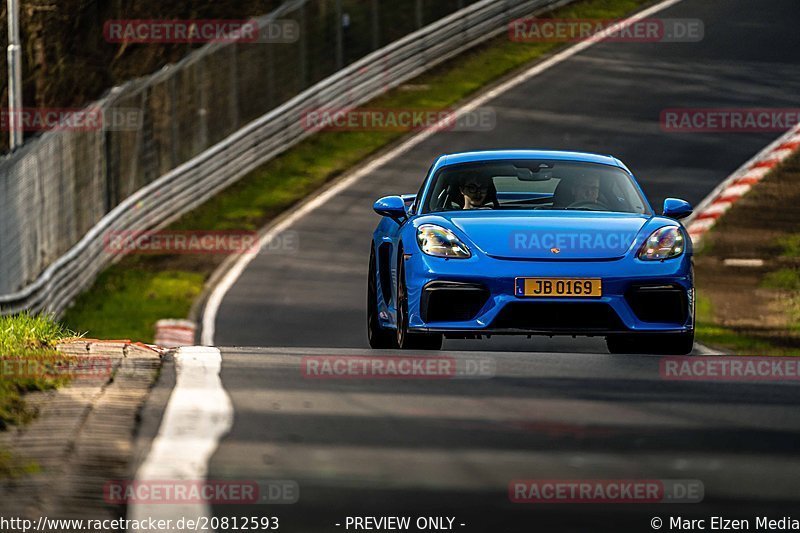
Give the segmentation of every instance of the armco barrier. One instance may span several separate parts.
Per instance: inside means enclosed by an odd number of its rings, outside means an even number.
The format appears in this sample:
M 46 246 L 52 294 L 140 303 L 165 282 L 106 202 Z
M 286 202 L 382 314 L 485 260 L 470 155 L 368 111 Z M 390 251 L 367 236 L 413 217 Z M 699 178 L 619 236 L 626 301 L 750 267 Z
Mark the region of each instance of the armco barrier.
M 109 166 L 121 176 L 120 162 L 112 157 L 92 162 L 81 171 L 87 176 L 80 189 L 64 181 L 65 169 L 101 145 L 104 153 L 120 150 L 119 143 L 110 146 L 107 132 L 48 132 L 0 163 L 0 201 L 6 199 L 0 217 L 0 294 L 0 313 L 7 314 L 27 310 L 60 314 L 78 293 L 87 288 L 102 270 L 120 258 L 104 248 L 104 235 L 111 231 L 150 230 L 164 227 L 254 169 L 313 133 L 302 126 L 302 115 L 310 109 L 344 109 L 356 107 L 474 45 L 506 31 L 510 20 L 568 3 L 574 0 L 480 0 L 369 54 L 310 87 L 158 177 L 138 187 L 138 169 L 124 169 L 131 189 L 128 195 L 109 189 Z M 214 43 L 148 79 L 136 81 L 113 92 L 97 105 L 106 110 L 124 100 L 130 102 L 131 94 L 151 94 L 173 80 L 176 68 L 183 74 L 204 57 L 227 46 L 243 45 Z M 294 0 L 258 21 L 261 27 L 305 6 L 306 0 Z M 69 224 L 69 235 L 51 229 L 63 226 L 58 214 L 65 209 L 82 224 Z M 62 254 L 49 258 L 62 240 L 73 238 L 76 243 Z M 48 203 L 49 193 L 60 188 L 61 194 Z M 34 209 L 24 201 L 27 197 L 38 199 Z M 127 182 L 117 179 L 113 181 L 117 190 Z M 154 113 L 143 120 L 146 124 L 157 119 Z M 53 168 L 53 157 L 59 159 L 58 168 Z M 6 179 L 13 170 L 16 180 Z M 148 172 L 159 170 L 156 164 Z

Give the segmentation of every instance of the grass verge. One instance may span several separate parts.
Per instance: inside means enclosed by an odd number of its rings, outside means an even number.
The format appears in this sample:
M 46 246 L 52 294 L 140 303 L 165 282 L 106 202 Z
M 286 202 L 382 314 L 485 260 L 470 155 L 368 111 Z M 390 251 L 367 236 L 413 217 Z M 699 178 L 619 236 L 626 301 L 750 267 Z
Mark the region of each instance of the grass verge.
M 317 134 L 254 171 L 174 224 L 175 230 L 256 230 L 324 184 L 371 155 L 404 136 L 406 132 L 338 132 L 326 131 Z M 108 269 L 65 315 L 68 326 L 101 338 L 152 339 L 154 323 L 159 319 L 186 317 L 193 301 L 201 292 L 205 282 L 222 259 L 209 256 L 144 256 L 126 258 Z M 444 110 L 475 93 L 482 88 L 563 46 L 557 43 L 529 43 L 511 42 L 505 34 L 453 59 L 412 81 L 414 90 L 395 89 L 367 104 L 368 108 Z M 554 18 L 611 19 L 622 17 L 652 2 L 648 0 L 582 0 L 551 13 Z
M 0 317 L 0 431 L 11 425 L 23 424 L 29 420 L 36 414 L 26 407 L 23 397 L 25 392 L 48 390 L 61 386 L 66 382 L 66 378 L 60 377 L 55 369 L 65 359 L 53 348 L 60 339 L 77 336 L 76 334 L 48 317 L 23 314 L 11 316 Z
M 66 358 L 54 350 L 55 344 L 61 339 L 77 336 L 73 332 L 48 317 L 21 314 L 13 316 L 0 317 L 0 430 L 6 430 L 9 426 L 23 424 L 34 418 L 35 412 L 26 405 L 23 394 L 34 391 L 50 390 L 63 385 L 68 381 L 66 377 L 60 377 L 57 368 Z M 36 464 L 20 461 L 10 453 L 0 449 L 0 479 L 19 476 L 37 471 Z
M 698 341 L 706 345 L 739 355 L 760 355 L 773 356 L 796 355 L 800 354 L 789 348 L 768 341 L 747 333 L 737 328 L 726 327 L 720 324 L 714 317 L 713 305 L 709 297 L 698 295 L 697 310 L 696 337 Z

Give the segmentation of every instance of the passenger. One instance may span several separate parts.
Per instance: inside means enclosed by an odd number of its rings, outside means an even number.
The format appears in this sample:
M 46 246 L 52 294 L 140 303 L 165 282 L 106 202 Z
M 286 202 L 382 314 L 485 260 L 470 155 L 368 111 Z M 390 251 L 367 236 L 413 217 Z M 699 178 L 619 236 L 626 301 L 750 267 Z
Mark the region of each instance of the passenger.
M 593 178 L 590 177 L 579 181 L 573 184 L 571 190 L 573 198 L 574 198 L 573 203 L 583 203 L 585 202 L 598 203 L 600 188 L 599 179 L 595 177 Z

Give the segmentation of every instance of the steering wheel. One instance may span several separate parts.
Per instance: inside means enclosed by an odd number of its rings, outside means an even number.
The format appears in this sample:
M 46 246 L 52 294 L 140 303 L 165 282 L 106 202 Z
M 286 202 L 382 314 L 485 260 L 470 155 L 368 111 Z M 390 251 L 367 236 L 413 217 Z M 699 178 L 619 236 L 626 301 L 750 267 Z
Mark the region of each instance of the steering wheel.
M 587 209 L 606 210 L 610 210 L 603 202 L 597 201 L 578 201 L 571 204 L 567 206 L 567 209 Z

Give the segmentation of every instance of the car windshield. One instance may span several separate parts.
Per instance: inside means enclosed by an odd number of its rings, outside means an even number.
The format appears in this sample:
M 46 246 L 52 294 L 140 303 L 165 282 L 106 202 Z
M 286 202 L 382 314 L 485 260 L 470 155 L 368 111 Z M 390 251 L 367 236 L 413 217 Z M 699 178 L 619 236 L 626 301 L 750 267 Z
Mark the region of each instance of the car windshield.
M 469 163 L 444 167 L 434 177 L 422 212 L 436 212 L 469 209 L 581 210 L 645 214 L 649 212 L 646 202 L 628 174 L 622 169 L 608 165 L 571 161 L 524 160 L 520 161 L 496 161 Z

